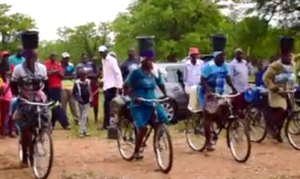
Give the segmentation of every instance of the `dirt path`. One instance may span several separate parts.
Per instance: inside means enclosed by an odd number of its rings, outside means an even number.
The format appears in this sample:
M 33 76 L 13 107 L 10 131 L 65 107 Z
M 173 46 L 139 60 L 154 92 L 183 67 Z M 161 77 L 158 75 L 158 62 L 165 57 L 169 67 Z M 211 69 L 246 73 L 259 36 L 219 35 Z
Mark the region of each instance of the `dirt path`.
M 244 179 L 273 179 L 278 178 L 295 179 L 300 178 L 299 161 L 300 157 L 300 153 L 296 151 L 286 144 L 279 145 L 269 141 L 259 145 L 253 145 L 251 159 L 245 164 L 241 164 L 237 163 L 233 160 L 224 140 L 219 141 L 215 152 L 206 155 L 202 153 L 191 152 L 181 133 L 177 135 L 173 142 L 175 154 L 173 169 L 167 176 L 156 171 L 157 167 L 154 158 L 152 147 L 148 147 L 145 152 L 145 157 L 143 161 L 135 162 L 130 163 L 122 160 L 117 150 L 116 142 L 103 139 L 62 139 L 54 138 L 55 152 L 55 157 L 54 166 L 50 178 L 55 179 L 61 178 L 64 179 L 105 179 L 103 178 L 112 179 L 150 179 L 154 178 L 169 179 Z M 32 178 L 31 174 L 29 169 L 20 169 L 17 157 L 17 149 L 16 140 L 10 139 L 0 140 L 0 178 L 11 179 L 28 179 Z

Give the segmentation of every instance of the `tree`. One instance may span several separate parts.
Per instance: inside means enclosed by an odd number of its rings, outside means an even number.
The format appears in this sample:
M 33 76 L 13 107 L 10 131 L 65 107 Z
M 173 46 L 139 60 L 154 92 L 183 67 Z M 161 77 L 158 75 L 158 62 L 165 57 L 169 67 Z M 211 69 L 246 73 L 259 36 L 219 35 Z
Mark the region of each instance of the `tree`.
M 200 47 L 202 53 L 210 53 L 209 36 L 213 33 L 225 33 L 222 28 L 222 24 L 225 24 L 223 16 L 218 9 L 217 5 L 213 2 L 209 0 L 200 1 L 196 0 L 167 0 L 163 1 L 147 0 L 135 0 L 128 8 L 127 12 L 119 14 L 112 24 L 112 28 L 115 34 L 115 42 L 114 50 L 124 58 L 126 51 L 125 47 L 136 46 L 136 36 L 145 35 L 154 35 L 156 44 L 155 49 L 157 59 L 173 61 L 186 55 L 189 47 L 194 46 Z
M 4 4 L 0 4 L 0 29 L 1 47 L 2 49 L 11 50 L 15 50 L 20 41 L 19 38 L 19 33 L 25 30 L 29 30 L 35 28 L 36 28 L 34 19 L 26 15 L 19 13 L 17 13 L 9 14 L 11 7 L 10 5 Z
M 94 54 L 95 56 L 99 46 L 100 45 L 112 46 L 112 43 L 110 26 L 110 22 L 102 22 L 98 24 L 91 22 L 93 23 L 88 23 L 83 25 L 77 26 L 73 28 L 65 27 L 58 28 L 57 33 L 59 37 L 59 40 L 50 43 L 52 47 L 47 47 L 49 52 L 49 49 L 55 50 L 59 53 L 66 51 L 70 52 L 73 57 L 78 58 L 80 57 L 81 53 L 87 53 L 91 58 Z M 60 48 L 56 47 L 53 43 L 59 44 Z M 79 59 L 74 59 L 77 61 Z

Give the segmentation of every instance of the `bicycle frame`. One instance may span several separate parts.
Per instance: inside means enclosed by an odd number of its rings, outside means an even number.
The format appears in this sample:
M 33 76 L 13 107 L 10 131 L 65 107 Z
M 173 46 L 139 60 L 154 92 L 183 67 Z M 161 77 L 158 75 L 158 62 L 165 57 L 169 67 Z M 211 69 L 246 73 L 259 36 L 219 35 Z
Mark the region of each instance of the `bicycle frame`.
M 150 129 L 149 131 L 147 126 L 146 126 L 148 131 L 147 131 L 146 135 L 143 140 L 142 145 L 141 147 L 140 145 L 140 149 L 142 153 L 144 150 L 145 145 L 152 132 L 153 129 L 155 129 L 155 125 L 160 123 L 156 122 L 158 121 L 154 121 L 152 120 L 157 118 L 157 113 L 155 109 L 154 110 L 152 114 L 154 115 L 152 115 L 150 121 L 149 119 L 148 125 L 150 125 Z M 141 101 L 146 102 L 152 102 L 154 107 L 155 106 L 160 102 L 164 102 L 168 100 L 170 98 L 160 99 L 153 99 L 149 100 L 149 99 L 140 98 Z

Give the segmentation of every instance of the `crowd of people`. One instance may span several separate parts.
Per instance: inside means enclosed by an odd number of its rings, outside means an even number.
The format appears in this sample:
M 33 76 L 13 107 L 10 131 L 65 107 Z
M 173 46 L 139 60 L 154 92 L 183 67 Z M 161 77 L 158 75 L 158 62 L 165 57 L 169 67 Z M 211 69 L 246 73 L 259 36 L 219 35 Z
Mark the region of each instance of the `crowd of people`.
M 97 61 L 97 57 L 90 58 L 87 54 L 82 53 L 80 61 L 77 65 L 72 64 L 71 55 L 67 52 L 61 53 L 61 60 L 56 53 L 51 53 L 47 59 L 42 63 L 46 66 L 48 80 L 49 98 L 54 101 L 60 102 L 60 105 L 52 109 L 51 121 L 54 128 L 57 120 L 65 130 L 70 130 L 70 120 L 80 125 L 79 137 L 90 135 L 86 129 L 89 111 L 92 107 L 94 116 L 93 117 L 96 126 L 98 125 L 99 111 L 99 89 L 103 84 L 104 104 L 104 115 L 103 124 L 97 127 L 101 130 L 105 130 L 109 127 L 110 113 L 110 102 L 122 88 L 124 78 L 129 74 L 128 67 L 133 63 L 138 64 L 134 48 L 128 49 L 128 58 L 120 67 L 116 59 L 116 54 L 112 52 L 108 52 L 108 49 L 104 46 L 99 46 L 99 54 L 102 60 L 102 65 Z M 14 137 L 16 136 L 14 128 L 12 109 L 11 104 L 15 99 L 11 92 L 9 82 L 12 76 L 15 67 L 26 62 L 23 49 L 19 47 L 15 54 L 10 54 L 7 50 L 0 53 L 1 60 L 0 64 L 1 86 L 1 110 L 0 134 L 2 137 L 7 136 Z M 71 115 L 67 116 L 67 106 L 69 106 Z M 36 55 L 34 58 L 36 62 L 41 64 Z M 102 74 L 102 80 L 99 79 Z
M 143 37 L 139 42 L 139 61 L 136 57 L 135 48 L 128 49 L 128 58 L 120 66 L 114 53 L 110 53 L 105 45 L 98 48 L 99 55 L 102 60 L 100 66 L 97 57 L 91 58 L 83 53 L 79 64 L 75 65 L 70 62 L 71 55 L 65 51 L 61 56 L 60 62 L 56 53 L 51 53 L 44 63 L 38 62 L 37 53 L 33 50 L 18 48 L 16 54 L 11 55 L 6 51 L 1 52 L 0 74 L 2 79 L 1 86 L 1 136 L 7 135 L 14 137 L 13 122 L 17 116 L 10 107 L 13 99 L 19 94 L 16 79 L 22 78 L 31 74 L 43 76 L 45 81 L 45 94 L 53 101 L 61 102 L 61 105 L 52 108 L 52 123 L 54 128 L 57 120 L 65 130 L 70 129 L 69 117 L 66 113 L 69 104 L 74 122 L 79 124 L 79 136 L 84 137 L 90 135 L 86 127 L 90 107 L 93 108 L 95 124 L 98 122 L 99 104 L 99 89 L 102 83 L 104 100 L 103 107 L 104 114 L 103 123 L 99 130 L 107 130 L 110 125 L 110 103 L 122 91 L 130 96 L 132 100 L 129 106 L 130 111 L 138 132 L 136 141 L 135 156 L 138 160 L 143 157 L 140 153 L 140 146 L 147 130 L 146 126 L 151 117 L 153 110 L 153 105 L 142 102 L 141 98 L 148 99 L 156 98 L 155 90 L 158 86 L 166 98 L 168 95 L 164 85 L 162 75 L 155 66 L 154 59 L 153 39 Z M 211 122 L 221 120 L 220 114 L 224 114 L 222 105 L 213 94 L 223 94 L 226 82 L 234 93 L 242 94 L 233 100 L 236 111 L 241 112 L 247 105 L 243 95 L 249 88 L 249 75 L 255 75 L 256 86 L 264 86 L 269 90 L 268 102 L 272 110 L 271 115 L 277 126 L 274 136 L 278 141 L 282 141 L 280 133 L 288 104 L 284 95 L 279 92 L 286 88 L 282 85 L 288 78 L 276 79 L 283 74 L 291 74 L 292 63 L 291 59 L 292 41 L 288 38 L 284 38 L 280 41 L 281 57 L 267 67 L 259 66 L 258 71 L 254 73 L 254 69 L 250 61 L 244 59 L 242 49 L 236 49 L 234 59 L 227 63 L 225 59 L 224 49 L 226 45 L 226 37 L 220 39 L 213 47 L 213 59 L 204 62 L 199 58 L 199 50 L 193 46 L 189 52 L 190 60 L 185 63 L 183 78 L 186 93 L 190 94 L 193 87 L 197 86 L 197 97 L 199 105 L 203 110 L 205 134 L 207 141 L 206 147 L 210 152 L 216 148 L 211 139 Z M 155 108 L 160 122 L 165 122 L 167 117 L 161 105 L 157 105 Z M 99 81 L 101 73 L 103 78 Z

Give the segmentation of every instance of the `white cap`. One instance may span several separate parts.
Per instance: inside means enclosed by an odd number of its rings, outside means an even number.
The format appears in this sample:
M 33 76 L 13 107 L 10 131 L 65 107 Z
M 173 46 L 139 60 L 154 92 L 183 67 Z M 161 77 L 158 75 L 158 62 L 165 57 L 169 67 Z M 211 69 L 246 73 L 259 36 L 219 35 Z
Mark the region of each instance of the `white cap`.
M 63 54 L 62 52 L 62 57 L 65 58 L 69 58 L 70 56 L 70 54 L 66 52 L 64 52 Z
M 107 51 L 107 47 L 103 45 L 101 45 L 98 49 L 99 52 L 106 52 Z

